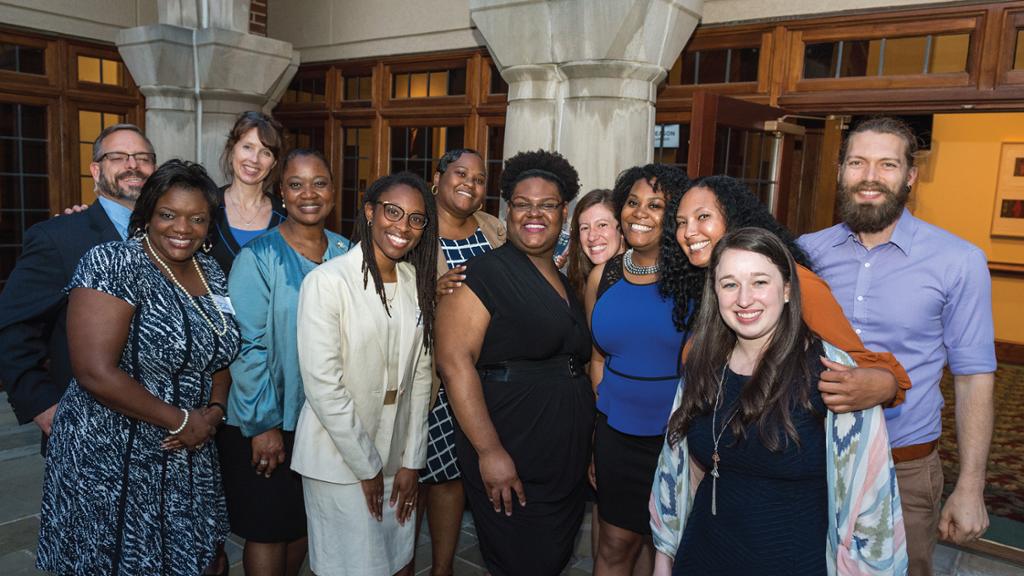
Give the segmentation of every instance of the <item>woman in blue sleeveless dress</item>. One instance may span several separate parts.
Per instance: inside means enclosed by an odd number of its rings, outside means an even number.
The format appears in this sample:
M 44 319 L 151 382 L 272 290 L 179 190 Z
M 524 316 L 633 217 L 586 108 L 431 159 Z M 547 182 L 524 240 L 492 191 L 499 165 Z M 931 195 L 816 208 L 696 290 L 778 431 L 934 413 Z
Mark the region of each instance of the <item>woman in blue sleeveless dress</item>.
M 673 298 L 661 297 L 658 286 L 659 254 L 666 205 L 671 198 L 684 192 L 689 182 L 683 171 L 671 166 L 654 164 L 627 170 L 619 176 L 614 191 L 622 232 L 631 249 L 593 270 L 588 280 L 586 299 L 594 341 L 589 374 L 598 394 L 594 442 L 594 468 L 600 513 L 600 531 L 595 569 L 606 574 L 631 574 L 643 541 L 650 536 L 648 505 L 651 484 L 680 372 L 680 356 L 685 337 L 672 323 Z

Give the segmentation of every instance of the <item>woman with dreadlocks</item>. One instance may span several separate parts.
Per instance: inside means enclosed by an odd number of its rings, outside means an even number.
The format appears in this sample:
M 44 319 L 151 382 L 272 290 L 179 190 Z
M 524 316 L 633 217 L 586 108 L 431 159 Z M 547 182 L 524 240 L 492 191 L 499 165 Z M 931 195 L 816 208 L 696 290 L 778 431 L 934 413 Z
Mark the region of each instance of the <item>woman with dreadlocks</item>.
M 583 307 L 566 278 L 557 271 L 552 256 L 567 215 L 567 205 L 579 191 L 578 173 L 561 154 L 539 150 L 517 154 L 507 161 L 501 177 L 501 196 L 508 202 L 507 243 L 468 262 L 464 287 L 444 296 L 439 305 L 437 331 L 437 361 L 456 419 L 456 445 L 465 489 L 476 526 L 481 552 L 489 572 L 496 576 L 527 574 L 541 576 L 558 575 L 570 558 L 584 512 L 584 481 L 593 426 L 594 399 L 584 368 L 591 344 Z
M 311 569 L 320 576 L 351 575 L 411 574 L 418 472 L 425 465 L 428 404 L 432 377 L 431 355 L 437 249 L 437 219 L 434 199 L 422 178 L 406 172 L 377 179 L 365 193 L 364 218 L 357 221 L 357 247 L 309 272 L 300 290 L 297 339 L 300 366 L 306 399 L 297 423 L 292 468 L 303 476 L 303 489 L 308 520 Z

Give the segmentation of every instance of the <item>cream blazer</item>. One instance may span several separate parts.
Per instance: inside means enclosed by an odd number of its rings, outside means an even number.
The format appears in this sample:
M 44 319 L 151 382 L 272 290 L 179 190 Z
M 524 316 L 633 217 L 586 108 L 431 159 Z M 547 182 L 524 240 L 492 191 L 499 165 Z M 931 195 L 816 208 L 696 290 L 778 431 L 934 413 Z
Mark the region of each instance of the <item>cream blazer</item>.
M 361 269 L 363 258 L 361 246 L 355 244 L 350 251 L 319 266 L 305 277 L 299 294 L 297 340 L 300 369 L 306 398 L 297 423 L 291 467 L 301 475 L 323 481 L 347 484 L 373 478 L 385 465 L 374 443 L 386 391 L 386 360 L 384 356 L 387 316 L 371 279 L 364 289 Z M 398 291 L 390 308 L 400 318 L 400 338 L 397 412 L 392 447 L 404 445 L 400 465 L 412 469 L 424 468 L 426 456 L 428 399 L 430 394 L 432 362 L 423 342 L 423 328 L 418 307 L 414 267 L 406 261 L 397 265 Z

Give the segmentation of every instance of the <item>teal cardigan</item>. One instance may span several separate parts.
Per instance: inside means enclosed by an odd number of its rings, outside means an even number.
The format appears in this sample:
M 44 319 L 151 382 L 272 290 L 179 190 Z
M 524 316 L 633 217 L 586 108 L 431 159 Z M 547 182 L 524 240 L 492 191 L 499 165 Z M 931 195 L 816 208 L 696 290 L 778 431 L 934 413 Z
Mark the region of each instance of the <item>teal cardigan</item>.
M 293 431 L 305 398 L 299 368 L 296 340 L 296 326 L 299 289 L 305 276 L 317 266 L 290 247 L 276 227 L 247 244 L 236 257 L 229 277 L 228 290 L 242 337 L 240 354 L 230 367 L 232 379 L 227 408 L 227 423 L 240 428 L 244 436 L 251 437 L 274 428 Z M 344 237 L 326 230 L 328 242 L 323 262 L 347 252 L 351 243 Z

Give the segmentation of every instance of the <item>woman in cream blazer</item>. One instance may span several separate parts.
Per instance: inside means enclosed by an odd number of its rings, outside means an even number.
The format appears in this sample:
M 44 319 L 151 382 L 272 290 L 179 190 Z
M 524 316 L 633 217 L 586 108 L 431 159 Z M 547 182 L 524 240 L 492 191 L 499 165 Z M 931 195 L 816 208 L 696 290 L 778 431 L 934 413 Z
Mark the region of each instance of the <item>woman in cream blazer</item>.
M 412 514 L 415 509 L 418 471 L 426 459 L 426 425 L 432 375 L 429 345 L 433 314 L 435 261 L 437 245 L 433 198 L 420 177 L 404 173 L 379 179 L 366 193 L 365 222 L 358 222 L 359 246 L 309 272 L 302 285 L 299 299 L 297 341 L 306 401 L 297 422 L 292 468 L 302 476 L 309 531 L 311 568 L 318 576 L 403 574 L 411 569 L 414 536 Z

